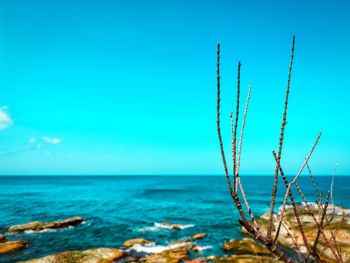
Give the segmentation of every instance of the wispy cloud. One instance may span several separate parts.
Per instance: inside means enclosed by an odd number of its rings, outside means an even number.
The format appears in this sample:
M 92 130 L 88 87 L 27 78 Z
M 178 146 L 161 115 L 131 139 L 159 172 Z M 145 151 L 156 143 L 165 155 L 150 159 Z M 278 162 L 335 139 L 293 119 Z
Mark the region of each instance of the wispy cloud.
M 55 145 L 60 143 L 64 140 L 60 138 L 53 138 L 46 136 L 45 136 L 41 138 L 34 137 L 30 137 L 28 140 L 28 144 L 32 146 L 29 147 L 32 149 L 41 150 L 43 147 L 45 150 L 45 146 L 43 145 L 48 144 Z
M 51 138 L 46 136 L 42 138 L 45 143 L 52 144 L 58 144 L 62 142 L 63 140 L 59 138 Z
M 0 130 L 1 130 L 5 129 L 9 127 L 13 124 L 13 120 L 11 118 L 7 107 L 5 105 L 4 107 L 0 107 Z

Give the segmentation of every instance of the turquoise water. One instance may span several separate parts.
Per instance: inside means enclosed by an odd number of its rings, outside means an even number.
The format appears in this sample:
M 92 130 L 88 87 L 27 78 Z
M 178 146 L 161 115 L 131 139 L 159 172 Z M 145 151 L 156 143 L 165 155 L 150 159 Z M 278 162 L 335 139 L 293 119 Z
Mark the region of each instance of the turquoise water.
M 0 177 L 0 233 L 6 233 L 6 227 L 31 221 L 52 221 L 80 215 L 88 220 L 85 224 L 75 227 L 60 230 L 37 233 L 5 234 L 9 240 L 26 240 L 31 243 L 28 248 L 15 253 L 10 256 L 0 256 L 0 262 L 10 262 L 42 256 L 67 250 L 80 250 L 95 247 L 119 247 L 125 240 L 137 237 L 142 237 L 153 241 L 164 246 L 169 242 L 201 232 L 206 232 L 209 236 L 198 243 L 208 248 L 198 253 L 203 256 L 223 254 L 221 247 L 224 241 L 228 239 L 241 237 L 238 216 L 228 192 L 224 176 L 118 176 L 114 177 L 96 176 L 80 177 Z M 251 206 L 257 216 L 267 211 L 269 207 L 272 177 L 256 176 L 241 177 Z M 350 207 L 350 177 L 335 177 L 334 188 L 334 200 L 336 204 L 346 207 Z M 312 186 L 308 177 L 301 177 L 299 181 L 310 201 L 315 201 Z M 153 223 L 165 221 L 187 226 L 187 228 L 177 231 L 155 227 Z M 325 190 L 329 188 L 331 177 L 316 177 L 316 181 L 321 189 Z M 280 194 L 277 201 L 277 206 L 281 205 L 282 198 Z M 286 189 L 281 184 L 279 189 Z

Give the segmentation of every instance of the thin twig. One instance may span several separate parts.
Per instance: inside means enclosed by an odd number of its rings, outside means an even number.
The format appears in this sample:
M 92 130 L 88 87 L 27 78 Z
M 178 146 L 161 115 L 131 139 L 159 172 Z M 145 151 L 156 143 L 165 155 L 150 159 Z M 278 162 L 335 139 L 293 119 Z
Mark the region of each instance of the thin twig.
M 248 91 L 246 102 L 245 106 L 243 119 L 242 124 L 239 141 L 238 152 L 238 159 L 236 168 L 236 172 L 237 176 L 239 176 L 240 164 L 241 157 L 242 145 L 243 137 L 245 126 L 246 120 L 249 104 L 251 91 L 252 85 L 250 85 Z
M 319 196 L 320 193 L 318 192 L 320 192 L 317 187 L 313 176 L 311 170 L 309 166 L 309 164 L 306 165 L 311 181 L 313 186 L 317 197 L 318 196 Z
M 320 224 L 314 215 L 312 210 L 309 205 L 300 187 L 296 181 L 295 183 L 296 187 L 302 198 L 306 206 L 307 210 L 310 214 L 320 233 L 328 245 L 331 251 L 334 256 L 338 261 L 338 262 L 342 262 L 341 259 L 341 257 L 339 253 L 337 253 L 337 250 L 333 247 L 331 243 L 332 237 L 329 240 L 324 231 L 324 228 L 328 225 L 324 224 L 322 228 Z M 328 207 L 329 195 L 327 195 L 326 200 L 327 205 Z M 321 214 L 321 220 L 322 218 L 323 210 Z M 316 253 L 314 256 L 318 257 L 318 255 Z
M 330 194 L 330 192 L 329 191 L 327 195 L 322 213 L 321 220 L 318 226 L 318 230 L 316 236 L 313 246 L 312 251 L 313 249 L 313 254 L 316 254 L 316 250 L 319 240 L 321 233 L 324 227 L 323 226 L 324 221 L 327 211 L 328 205 Z
M 297 253 L 299 257 L 300 260 L 301 258 L 302 256 L 305 261 L 306 259 L 306 258 L 301 251 L 298 245 L 296 240 L 290 231 L 288 226 L 286 225 L 284 221 L 282 221 L 282 224 L 285 229 L 285 230 L 289 236 L 290 236 L 297 251 Z M 276 217 L 275 214 L 274 217 Z
M 299 213 L 295 203 L 293 195 L 291 191 L 289 191 L 288 194 L 295 217 L 297 222 L 297 225 L 299 229 L 301 235 L 305 246 L 310 251 L 311 249 L 309 245 L 308 241 L 306 237 L 302 222 L 301 221 Z M 284 173 L 281 164 L 280 167 L 280 173 L 286 188 L 288 189 L 288 185 L 289 185 L 288 181 Z M 274 150 L 273 153 L 273 154 L 276 161 L 277 161 L 277 156 Z M 278 236 L 277 233 L 275 236 L 275 240 L 277 240 Z
M 249 215 L 254 225 L 254 228 L 259 231 L 260 227 L 256 221 L 255 217 L 250 207 L 245 194 L 244 189 L 241 182 L 240 177 L 237 177 L 237 181 L 236 181 L 238 185 L 245 204 Z
M 336 236 L 341 228 L 345 221 L 345 213 L 343 213 L 343 216 L 341 221 L 339 225 L 338 224 L 338 228 L 334 231 L 335 232 L 331 231 L 331 238 L 328 240 L 326 240 L 326 245 L 323 249 L 319 254 L 319 256 L 321 256 L 327 248 L 331 248 L 330 242 L 332 241 L 330 240 L 334 240 L 335 245 L 337 241 L 336 240 Z M 340 253 L 337 251 L 339 254 L 340 259 L 339 262 L 343 262 L 341 257 L 341 253 Z
M 235 173 L 236 175 L 236 179 L 235 181 L 236 185 L 235 189 L 237 189 L 237 185 L 239 188 L 248 212 L 250 217 L 253 222 L 255 228 L 259 230 L 259 227 L 255 219 L 255 217 L 250 207 L 245 194 L 239 175 L 240 164 L 240 160 L 242 148 L 243 137 L 245 126 L 246 120 L 249 104 L 251 89 L 252 86 L 250 84 L 248 91 L 245 107 L 244 112 L 242 124 L 239 141 L 238 152 L 238 160 L 236 164 L 236 169 Z M 232 117 L 232 113 L 231 116 L 231 125 L 233 122 Z
M 289 194 L 291 187 L 299 177 L 311 156 L 319 140 L 322 133 L 320 132 L 317 137 L 310 151 L 300 169 L 296 175 L 293 179 L 288 185 L 284 199 L 282 210 L 280 215 L 280 219 L 276 233 L 275 240 L 277 240 L 279 233 L 281 225 L 281 221 L 283 218 L 286 205 L 287 199 L 290 194 Z M 308 245 L 307 247 L 310 252 L 310 248 Z M 308 240 L 303 240 L 306 241 L 305 243 L 307 243 L 307 241 Z
M 334 256 L 338 261 L 338 262 L 342 262 L 340 253 L 333 247 L 331 243 L 332 237 L 329 240 L 328 238 L 324 232 L 324 229 L 331 220 L 322 226 L 321 225 L 316 218 L 309 204 L 308 203 L 306 198 L 297 182 L 295 182 L 295 185 L 304 202 L 308 212 L 309 212 L 320 233 L 328 245 L 331 251 Z M 309 250 L 309 252 L 317 258 L 320 256 L 316 254 L 313 254 L 314 250 Z M 328 207 L 329 198 L 329 194 L 328 194 L 325 201 Z M 323 210 L 322 209 L 321 216 L 321 221 L 323 216 Z M 325 217 L 326 215 L 326 214 L 324 215 Z

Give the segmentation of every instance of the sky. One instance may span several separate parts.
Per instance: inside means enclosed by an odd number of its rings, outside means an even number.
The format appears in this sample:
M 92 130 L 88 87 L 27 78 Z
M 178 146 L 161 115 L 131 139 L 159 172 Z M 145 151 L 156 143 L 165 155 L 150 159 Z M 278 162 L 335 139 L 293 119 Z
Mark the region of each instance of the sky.
M 349 120 L 350 2 L 345 0 L 327 1 L 268 1 L 250 0 L 246 1 L 142 0 L 77 0 L 73 1 L 0 0 L 0 175 L 144 174 L 151 175 L 179 174 L 188 175 L 222 175 L 223 171 L 216 129 L 216 45 L 221 42 L 222 125 L 226 155 L 230 160 L 230 113 L 234 108 L 237 62 L 241 60 L 242 112 L 248 87 L 252 83 L 251 98 L 244 137 L 241 164 L 241 175 L 273 175 L 274 161 L 271 151 L 277 149 L 282 116 L 292 37 L 296 35 L 295 56 L 284 145 L 282 155 L 282 166 L 287 174 L 296 174 L 320 130 L 323 134 L 310 161 L 310 167 L 316 175 L 331 175 L 335 169 L 337 175 L 350 175 L 350 127 Z

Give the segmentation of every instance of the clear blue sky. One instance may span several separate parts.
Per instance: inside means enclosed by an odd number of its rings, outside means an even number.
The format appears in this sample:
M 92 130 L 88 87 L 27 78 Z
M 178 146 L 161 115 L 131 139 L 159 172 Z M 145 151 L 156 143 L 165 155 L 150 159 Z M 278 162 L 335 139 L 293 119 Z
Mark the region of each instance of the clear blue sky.
M 319 131 L 323 130 L 323 135 L 310 163 L 315 174 L 330 174 L 338 162 L 337 174 L 350 174 L 349 90 L 350 32 L 350 1 L 169 1 L 123 1 L 1 0 L 0 8 L 0 174 L 223 174 L 219 151 L 215 120 L 216 86 L 216 43 L 222 44 L 222 63 L 223 127 L 228 157 L 230 146 L 229 112 L 233 108 L 237 61 L 242 60 L 242 94 L 244 99 L 250 82 L 253 88 L 244 141 L 241 169 L 242 174 L 273 174 L 274 166 L 271 150 L 277 148 L 292 36 L 296 34 L 295 69 L 293 73 L 288 118 L 282 164 L 287 173 L 292 174 L 296 172 Z

